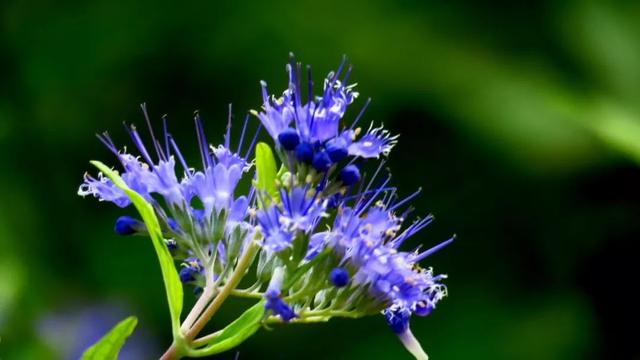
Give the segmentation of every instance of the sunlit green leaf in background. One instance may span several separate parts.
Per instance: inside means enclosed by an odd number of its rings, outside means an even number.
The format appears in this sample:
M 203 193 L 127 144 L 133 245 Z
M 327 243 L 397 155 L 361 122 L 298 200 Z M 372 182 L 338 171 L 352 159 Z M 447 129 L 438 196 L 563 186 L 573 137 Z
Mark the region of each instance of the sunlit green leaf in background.
M 117 359 L 118 354 L 128 336 L 133 332 L 137 324 L 137 318 L 132 316 L 120 322 L 96 343 L 86 350 L 82 356 L 81 360 L 113 360 Z

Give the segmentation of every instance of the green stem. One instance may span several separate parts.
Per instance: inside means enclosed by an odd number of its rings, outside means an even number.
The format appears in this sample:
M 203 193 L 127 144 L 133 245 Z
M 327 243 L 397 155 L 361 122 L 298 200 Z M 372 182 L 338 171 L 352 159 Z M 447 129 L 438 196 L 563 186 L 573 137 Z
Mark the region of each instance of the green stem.
M 311 311 L 301 312 L 299 318 L 292 319 L 289 323 L 296 324 L 311 323 L 326 322 L 333 317 L 358 318 L 365 316 L 366 314 L 349 311 L 337 310 L 322 310 L 320 311 Z M 283 323 L 281 318 L 274 316 L 270 316 L 264 321 L 268 324 L 278 324 Z
M 237 264 L 233 272 L 227 281 L 217 294 L 213 300 L 200 315 L 192 326 L 184 333 L 183 340 L 190 348 L 193 339 L 204 327 L 210 320 L 226 299 L 232 293 L 243 277 L 246 271 L 250 266 L 257 252 L 260 248 L 257 242 L 252 241 L 247 247 Z M 178 352 L 178 347 L 175 341 L 160 359 L 162 360 L 172 360 L 180 357 L 183 352 Z
M 230 294 L 232 296 L 246 298 L 253 298 L 260 299 L 263 297 L 263 293 L 257 292 L 252 292 L 241 290 L 233 289 Z
M 182 324 L 181 328 L 181 332 L 184 333 L 189 330 L 206 306 L 211 300 L 214 294 L 214 292 L 210 286 L 207 286 L 187 316 Z
M 230 277 L 217 295 L 185 335 L 185 339 L 190 342 L 204 327 L 218 310 L 222 304 L 237 286 L 243 277 L 247 269 L 250 265 L 260 247 L 257 243 L 252 241 L 247 247 L 247 248 L 238 262 L 234 271 Z
M 222 332 L 222 330 L 220 330 L 215 332 L 199 338 L 193 340 L 191 344 L 194 348 L 197 348 L 207 344 L 213 339 L 214 339 L 219 336 Z

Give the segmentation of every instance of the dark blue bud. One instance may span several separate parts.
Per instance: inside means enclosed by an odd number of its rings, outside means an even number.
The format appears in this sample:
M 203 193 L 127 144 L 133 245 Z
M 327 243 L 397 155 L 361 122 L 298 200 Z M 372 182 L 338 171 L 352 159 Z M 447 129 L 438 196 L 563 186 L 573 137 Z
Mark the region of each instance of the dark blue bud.
M 189 267 L 182 267 L 179 272 L 179 277 L 182 283 L 187 283 L 195 280 L 195 279 L 194 275 L 196 271 L 193 268 Z
M 332 284 L 336 287 L 340 288 L 346 286 L 349 281 L 349 275 L 347 270 L 343 268 L 339 267 L 331 270 L 329 274 L 329 279 Z
M 165 242 L 170 252 L 172 252 L 176 250 L 178 246 L 177 245 L 176 241 L 173 239 L 166 239 Z
M 295 151 L 296 149 L 296 156 L 298 160 L 309 164 L 312 162 L 313 158 L 313 152 L 314 154 L 313 147 L 308 143 L 300 143 L 300 144 L 296 146 Z
M 425 316 L 429 315 L 432 311 L 433 310 L 433 306 L 425 301 L 418 301 L 415 306 L 414 313 L 419 316 Z
M 358 182 L 361 178 L 360 172 L 357 166 L 353 165 L 349 165 L 340 170 L 339 177 L 343 184 L 349 186 L 354 184 Z
M 120 216 L 116 221 L 114 226 L 114 230 L 117 234 L 122 235 L 132 235 L 138 233 L 144 232 L 146 229 L 145 225 L 140 221 L 129 216 Z
M 396 334 L 402 334 L 406 332 L 409 327 L 409 320 L 411 315 L 411 311 L 406 308 L 388 308 L 383 311 L 383 314 L 388 324 Z
M 346 141 L 343 138 L 339 137 L 328 141 L 325 145 L 325 149 L 330 158 L 332 162 L 338 162 L 346 157 L 347 157 L 348 153 Z
M 296 149 L 300 142 L 300 138 L 295 129 L 287 128 L 278 135 L 278 140 L 279 142 L 285 150 L 290 151 Z
M 324 172 L 328 170 L 330 168 L 331 164 L 331 160 L 329 157 L 326 152 L 317 152 L 313 157 L 312 166 L 319 172 Z

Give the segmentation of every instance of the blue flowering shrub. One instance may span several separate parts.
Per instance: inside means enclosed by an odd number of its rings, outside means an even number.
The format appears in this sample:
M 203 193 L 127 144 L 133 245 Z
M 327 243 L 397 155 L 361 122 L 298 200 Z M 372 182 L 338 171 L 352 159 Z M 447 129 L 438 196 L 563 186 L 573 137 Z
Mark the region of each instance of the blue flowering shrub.
M 420 192 L 402 197 L 392 185 L 384 160 L 398 140 L 381 126 L 369 125 L 360 128 L 359 122 L 369 101 L 349 121 L 345 119 L 346 110 L 359 97 L 354 85 L 347 85 L 352 67 L 345 67 L 345 61 L 325 78 L 320 95 L 314 95 L 310 71 L 303 82 L 301 65 L 293 60 L 286 66 L 290 85 L 280 96 L 271 95 L 262 81 L 262 106 L 245 119 L 237 141 L 232 141 L 231 114 L 222 145 L 211 145 L 206 139 L 199 114 L 195 114 L 196 137 L 202 161 L 196 168 L 188 164 L 163 121 L 161 132 L 155 132 L 144 104 L 142 108 L 151 141 L 145 144 L 135 126 L 127 128 L 137 153 L 119 149 L 106 132 L 97 137 L 118 159 L 121 172 L 97 162 L 93 162 L 100 171 L 96 176 L 86 174 L 78 192 L 82 196 L 90 195 L 121 207 L 136 206 L 141 219 L 123 216 L 116 221 L 114 231 L 121 235 L 145 235 L 151 238 L 161 266 L 172 320 L 173 342 L 162 359 L 206 356 L 232 349 L 264 326 L 323 322 L 335 317 L 355 318 L 381 314 L 409 351 L 418 359 L 428 358 L 409 328 L 411 315 L 427 316 L 446 295 L 445 276 L 419 264 L 425 258 L 450 243 L 451 239 L 425 250 L 420 248 L 404 250 L 402 243 L 432 222 L 432 216 L 413 217 L 409 201 Z M 235 297 L 252 298 L 257 302 L 225 328 L 210 334 L 200 334 L 224 302 Z M 183 317 L 183 289 L 190 286 L 197 299 L 192 309 Z M 260 125 L 254 134 L 247 134 L 248 122 L 257 117 Z M 272 140 L 271 144 L 256 142 L 263 127 Z M 238 185 L 243 178 L 250 179 L 251 186 L 243 192 Z

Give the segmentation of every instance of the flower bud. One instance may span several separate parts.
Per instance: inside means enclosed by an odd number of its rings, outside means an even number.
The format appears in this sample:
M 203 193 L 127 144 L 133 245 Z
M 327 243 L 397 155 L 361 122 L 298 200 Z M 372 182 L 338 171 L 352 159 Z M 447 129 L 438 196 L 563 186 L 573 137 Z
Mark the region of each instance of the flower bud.
M 348 165 L 340 171 L 339 176 L 340 179 L 344 184 L 345 185 L 349 186 L 354 184 L 358 182 L 361 178 L 360 172 L 357 166 L 353 165 Z
M 331 165 L 331 160 L 327 154 L 326 152 L 319 152 L 315 154 L 313 158 L 312 165 L 318 172 L 324 172 L 328 170 Z
M 332 284 L 336 287 L 340 288 L 346 286 L 349 281 L 349 275 L 346 269 L 339 267 L 332 269 L 329 275 L 329 279 Z
M 296 156 L 298 160 L 310 164 L 313 160 L 313 152 L 314 154 L 313 147 L 308 143 L 301 143 L 296 146 L 295 151 L 296 149 Z
M 295 129 L 287 128 L 281 132 L 278 136 L 278 140 L 279 142 L 285 150 L 290 151 L 296 149 L 300 142 L 300 138 Z
M 144 224 L 140 221 L 129 216 L 120 216 L 116 221 L 114 227 L 114 231 L 118 234 L 123 236 L 137 234 L 146 232 L 146 228 Z
M 338 137 L 328 141 L 325 146 L 325 149 L 328 155 L 332 162 L 338 162 L 348 156 L 348 154 L 346 141 L 340 137 Z

